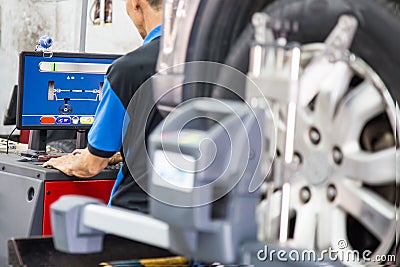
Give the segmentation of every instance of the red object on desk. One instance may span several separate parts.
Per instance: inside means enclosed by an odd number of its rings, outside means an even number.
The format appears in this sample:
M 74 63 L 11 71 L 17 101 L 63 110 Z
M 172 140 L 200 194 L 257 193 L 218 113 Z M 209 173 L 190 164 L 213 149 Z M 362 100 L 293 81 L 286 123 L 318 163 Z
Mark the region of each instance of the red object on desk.
M 114 180 L 84 180 L 80 181 L 53 181 L 45 182 L 44 191 L 43 223 L 42 224 L 42 236 L 48 236 L 52 234 L 51 227 L 50 209 L 50 205 L 64 195 L 82 195 L 96 198 L 101 200 L 105 203 L 109 203 L 108 202 L 114 182 Z
M 28 130 L 21 130 L 20 133 L 19 142 L 24 144 L 28 144 L 29 143 L 29 139 L 30 131 Z

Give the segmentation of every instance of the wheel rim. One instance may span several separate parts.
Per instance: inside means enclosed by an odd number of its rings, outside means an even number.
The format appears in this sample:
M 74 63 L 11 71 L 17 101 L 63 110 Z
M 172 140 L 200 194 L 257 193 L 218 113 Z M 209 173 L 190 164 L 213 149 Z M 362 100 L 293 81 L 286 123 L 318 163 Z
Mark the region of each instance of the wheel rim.
M 399 132 L 399 112 L 379 76 L 361 59 L 349 53 L 346 60 L 332 62 L 320 56 L 325 47 L 322 43 L 302 46 L 302 75 L 300 79 L 300 95 L 296 126 L 295 148 L 297 160 L 295 175 L 291 179 L 291 231 L 289 245 L 296 248 L 315 249 L 322 250 L 330 248 L 346 251 L 357 250 L 360 254 L 367 249 L 374 253 L 370 257 L 390 254 L 398 236 L 396 232 L 396 211 L 395 207 L 396 183 L 396 162 L 399 158 L 395 135 Z M 280 209 L 280 200 L 269 203 L 266 199 L 266 205 L 272 205 L 273 210 Z M 278 224 L 279 213 L 271 211 L 273 224 Z M 276 191 L 272 199 L 279 199 L 282 192 Z M 279 140 L 278 149 L 282 148 L 283 140 Z M 277 229 L 276 225 L 270 229 Z

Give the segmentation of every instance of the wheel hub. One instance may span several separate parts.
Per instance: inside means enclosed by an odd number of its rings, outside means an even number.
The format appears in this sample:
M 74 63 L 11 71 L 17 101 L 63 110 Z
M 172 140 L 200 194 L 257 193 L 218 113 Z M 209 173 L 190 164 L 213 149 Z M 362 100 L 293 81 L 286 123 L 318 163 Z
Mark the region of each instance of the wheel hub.
M 301 173 L 308 182 L 313 185 L 320 185 L 327 182 L 328 178 L 330 177 L 333 172 L 333 170 L 326 153 L 319 151 L 313 151 L 315 152 L 308 153 L 304 161 L 304 167 Z

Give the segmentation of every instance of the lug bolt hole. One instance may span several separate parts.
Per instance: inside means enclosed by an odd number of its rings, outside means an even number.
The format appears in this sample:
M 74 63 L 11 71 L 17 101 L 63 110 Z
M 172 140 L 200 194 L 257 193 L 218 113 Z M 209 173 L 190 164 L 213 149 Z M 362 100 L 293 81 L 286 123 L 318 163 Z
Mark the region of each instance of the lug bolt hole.
M 340 148 L 338 147 L 334 147 L 332 153 L 333 161 L 338 165 L 340 165 L 342 163 L 343 159 L 343 154 Z
M 310 201 L 311 197 L 311 192 L 309 188 L 310 187 L 303 187 L 300 191 L 300 199 L 303 204 L 307 204 Z
M 295 152 L 293 156 L 293 161 L 294 165 L 298 166 L 302 164 L 303 160 L 302 156 L 299 152 Z
M 327 191 L 327 197 L 330 202 L 332 202 L 336 199 L 337 195 L 337 190 L 335 186 L 331 184 L 331 185 L 328 186 Z
M 321 135 L 319 131 L 318 130 L 318 129 L 314 128 L 314 127 L 310 129 L 309 133 L 309 137 L 311 141 L 314 145 L 318 145 L 321 141 Z

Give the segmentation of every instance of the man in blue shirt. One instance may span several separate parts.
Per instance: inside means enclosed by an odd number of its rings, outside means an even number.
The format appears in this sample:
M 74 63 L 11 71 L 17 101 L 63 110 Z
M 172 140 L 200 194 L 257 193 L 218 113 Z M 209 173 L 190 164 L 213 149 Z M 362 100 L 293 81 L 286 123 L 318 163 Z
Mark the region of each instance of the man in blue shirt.
M 125 114 L 131 99 L 137 97 L 136 101 L 140 103 L 153 103 L 151 90 L 135 95 L 141 85 L 155 73 L 160 41 L 162 16 L 162 0 L 126 0 L 126 8 L 129 16 L 144 39 L 143 47 L 129 53 L 115 61 L 109 69 L 107 75 L 103 89 L 103 97 L 96 112 L 96 119 L 88 135 L 88 148 L 81 150 L 76 150 L 71 154 L 58 158 L 52 159 L 43 165 L 47 167 L 54 167 L 68 175 L 83 178 L 93 177 L 103 170 L 108 164 L 109 160 L 116 152 L 121 151 L 124 157 L 124 151 L 122 151 L 123 136 L 122 132 Z M 151 111 L 150 121 L 146 121 L 148 113 L 139 109 L 128 116 L 134 127 L 141 130 L 134 131 L 130 133 L 136 141 L 130 147 L 135 163 L 129 171 L 125 163 L 121 168 L 114 186 L 110 200 L 110 204 L 138 211 L 147 212 L 147 196 L 140 187 L 136 184 L 135 180 L 147 179 L 147 173 L 145 151 L 145 141 L 147 136 L 162 119 L 156 108 Z M 146 136 L 143 132 L 146 127 Z

